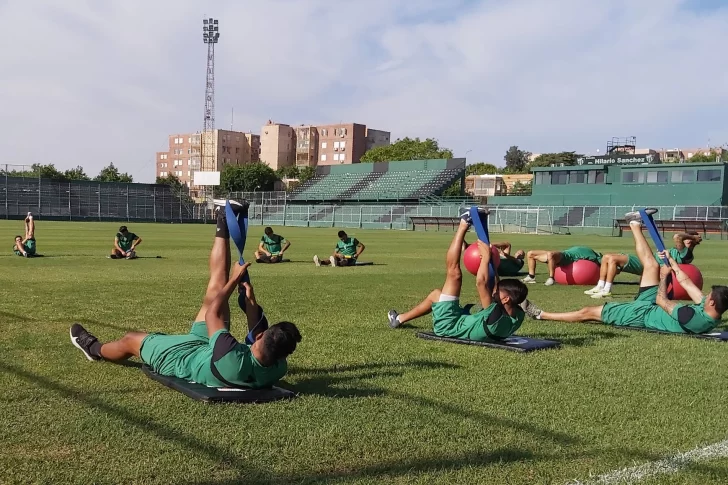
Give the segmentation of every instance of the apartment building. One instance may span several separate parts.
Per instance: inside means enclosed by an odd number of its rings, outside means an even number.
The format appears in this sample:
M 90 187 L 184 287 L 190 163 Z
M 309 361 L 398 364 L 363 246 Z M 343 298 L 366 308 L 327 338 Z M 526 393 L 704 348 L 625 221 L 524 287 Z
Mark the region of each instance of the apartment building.
M 301 125 L 296 127 L 294 132 L 296 143 L 295 165 L 301 167 L 309 166 L 313 167 L 317 165 L 319 140 L 318 130 L 316 126 L 308 125 Z
M 260 142 L 260 160 L 268 165 L 275 170 L 287 166 L 294 165 L 296 158 L 296 141 L 294 129 L 290 126 L 286 124 L 278 123 L 269 120 L 261 129 Z
M 193 172 L 201 169 L 201 133 L 185 133 L 169 135 L 168 140 L 169 147 L 168 151 L 156 152 L 156 176 L 164 177 L 171 174 L 179 178 L 182 183 L 190 186 L 192 182 Z M 261 145 L 260 136 L 255 134 L 225 130 L 215 130 L 212 135 L 212 149 L 214 170 L 219 171 L 227 164 L 234 164 L 239 165 L 259 161 Z

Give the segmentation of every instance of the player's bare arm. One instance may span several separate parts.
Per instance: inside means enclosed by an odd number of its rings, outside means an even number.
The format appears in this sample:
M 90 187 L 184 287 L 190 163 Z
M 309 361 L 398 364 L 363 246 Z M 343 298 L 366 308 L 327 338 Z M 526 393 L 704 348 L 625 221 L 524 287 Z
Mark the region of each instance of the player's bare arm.
M 240 280 L 247 270 L 251 263 L 246 263 L 243 265 L 235 264 L 231 277 L 223 288 L 213 300 L 205 315 L 205 320 L 209 337 L 212 337 L 217 331 L 226 329 L 224 318 L 224 303 L 227 302 L 234 290 L 238 287 Z
M 488 287 L 489 271 L 489 266 L 491 255 L 490 245 L 478 239 L 477 244 L 481 257 L 481 261 L 476 276 L 476 286 L 481 304 L 483 308 L 487 308 L 492 302 L 492 294 Z

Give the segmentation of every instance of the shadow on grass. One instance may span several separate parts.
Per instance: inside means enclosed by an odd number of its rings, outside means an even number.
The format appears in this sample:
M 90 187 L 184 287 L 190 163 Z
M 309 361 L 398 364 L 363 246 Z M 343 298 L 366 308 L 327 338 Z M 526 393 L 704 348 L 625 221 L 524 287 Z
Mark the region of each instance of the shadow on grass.
M 594 345 L 607 340 L 627 338 L 629 336 L 623 332 L 601 332 L 584 335 L 575 335 L 556 333 L 528 333 L 527 336 L 533 338 L 539 339 L 558 340 L 565 346 L 584 347 Z
M 0 317 L 11 319 L 13 319 L 26 322 L 31 321 L 35 319 L 25 316 L 8 312 L 0 311 Z

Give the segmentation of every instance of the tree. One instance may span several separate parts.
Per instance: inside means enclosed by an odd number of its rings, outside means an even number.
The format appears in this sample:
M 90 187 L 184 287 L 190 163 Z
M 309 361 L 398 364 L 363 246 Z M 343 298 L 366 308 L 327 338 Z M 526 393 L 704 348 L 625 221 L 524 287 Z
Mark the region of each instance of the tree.
M 505 154 L 504 158 L 506 165 L 506 171 L 509 173 L 524 173 L 530 157 L 530 152 L 524 151 L 519 149 L 518 146 L 511 146 Z
M 704 152 L 695 153 L 691 158 L 684 160 L 688 163 L 714 163 L 722 157 L 715 151 L 711 150 L 708 155 L 705 155 Z
M 133 182 L 132 176 L 126 173 L 119 173 L 118 168 L 113 165 L 115 164 L 111 163 L 108 166 L 103 168 L 98 175 L 92 180 L 99 182 L 112 182 L 129 183 Z
M 86 181 L 91 180 L 80 165 L 76 167 L 65 171 L 63 175 L 68 180 L 82 180 Z
M 226 165 L 221 172 L 221 189 L 228 192 L 245 191 L 255 191 L 260 190 L 265 191 L 273 189 L 275 183 L 278 179 L 276 172 L 267 164 L 260 162 L 257 162 L 238 166 L 236 165 Z
M 168 185 L 176 191 L 180 191 L 183 187 L 182 183 L 178 177 L 172 174 L 169 174 L 165 177 L 156 176 L 155 184 Z
M 55 168 L 54 164 L 48 164 L 44 165 L 40 164 L 33 164 L 32 167 L 33 173 L 37 176 L 44 179 L 49 179 L 59 181 L 67 181 L 68 179 L 64 174 Z
M 276 173 L 280 179 L 286 178 L 289 179 L 298 179 L 300 175 L 300 171 L 298 167 L 294 165 L 289 166 L 285 166 L 278 169 Z
M 572 166 L 577 165 L 577 160 L 584 156 L 575 152 L 560 152 L 558 153 L 549 153 L 538 155 L 534 160 L 527 164 L 527 168 L 536 167 L 548 167 L 553 165 L 558 166 L 564 165 L 565 166 Z
M 453 184 L 443 191 L 442 196 L 445 197 L 458 197 L 464 195 L 461 189 L 461 182 L 458 178 Z
M 316 175 L 316 171 L 314 167 L 308 166 L 304 166 L 306 167 L 301 168 L 299 172 L 299 176 L 298 178 L 300 183 L 302 184 L 312 178 Z
M 403 139 L 398 139 L 392 144 L 373 148 L 369 150 L 361 157 L 360 162 L 367 163 L 397 161 L 415 160 L 438 159 L 448 159 L 453 158 L 453 154 L 451 150 L 444 148 L 440 148 L 438 142 L 434 139 L 429 138 L 423 141 L 418 138 L 413 139 L 406 137 Z
M 466 175 L 473 175 L 494 174 L 498 174 L 498 169 L 494 164 L 482 163 L 478 163 L 466 166 Z
M 508 192 L 511 195 L 531 195 L 532 191 L 532 182 L 525 183 L 519 182 L 521 181 L 516 181 Z

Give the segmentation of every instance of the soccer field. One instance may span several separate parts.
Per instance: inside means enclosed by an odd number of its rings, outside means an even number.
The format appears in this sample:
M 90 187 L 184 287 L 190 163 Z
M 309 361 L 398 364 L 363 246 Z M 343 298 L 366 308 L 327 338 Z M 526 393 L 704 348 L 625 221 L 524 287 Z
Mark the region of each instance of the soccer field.
M 211 405 L 195 402 L 146 378 L 137 367 L 87 361 L 70 343 L 67 329 L 77 320 L 103 341 L 119 337 L 128 330 L 186 333 L 200 305 L 208 277 L 207 263 L 215 226 L 128 223 L 143 239 L 137 261 L 107 260 L 119 223 L 39 222 L 36 235 L 42 258 L 26 259 L 11 255 L 12 237 L 22 231 L 22 221 L 0 221 L 0 240 L 6 245 L 0 256 L 0 447 L 0 483 L 218 484 L 237 483 L 574 483 L 724 441 L 728 438 L 726 369 L 727 343 L 619 330 L 600 325 L 536 322 L 527 318 L 519 334 L 562 340 L 562 349 L 524 354 L 415 339 L 415 329 L 431 329 L 430 316 L 394 331 L 387 326 L 388 309 L 406 310 L 444 282 L 444 254 L 452 233 L 348 230 L 367 246 L 361 260 L 378 264 L 359 268 L 314 267 L 312 254 L 331 255 L 338 229 L 273 228 L 292 242 L 289 264 L 251 266 L 251 278 L 271 323 L 285 318 L 298 324 L 304 339 L 289 360 L 289 372 L 281 385 L 301 394 L 292 401 L 258 405 Z M 721 447 L 711 460 L 688 461 L 666 474 L 647 476 L 638 483 L 725 484 L 728 480 L 728 446 Z M 603 252 L 631 251 L 632 238 L 507 235 L 516 249 L 562 249 L 579 243 Z M 712 237 L 695 251 L 707 287 L 728 282 L 728 243 Z M 568 310 L 595 303 L 578 287 L 545 286 L 529 285 L 530 299 L 549 310 Z M 637 290 L 636 278 L 625 274 L 613 290 L 615 300 L 631 298 Z M 465 273 L 462 301 L 477 302 L 473 276 Z M 251 226 L 246 259 L 250 259 L 263 227 Z M 232 332 L 242 338 L 245 333 L 242 314 L 234 308 Z M 611 474 L 598 483 L 621 483 Z M 539 265 L 540 283 L 546 267 Z

